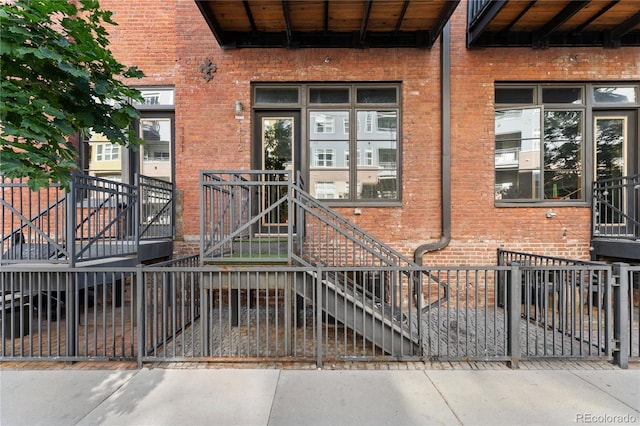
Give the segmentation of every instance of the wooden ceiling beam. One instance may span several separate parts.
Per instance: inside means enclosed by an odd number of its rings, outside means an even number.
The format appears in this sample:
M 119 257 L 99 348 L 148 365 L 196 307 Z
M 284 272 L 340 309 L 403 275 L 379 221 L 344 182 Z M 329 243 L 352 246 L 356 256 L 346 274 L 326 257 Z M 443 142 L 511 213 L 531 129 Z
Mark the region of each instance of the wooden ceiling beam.
M 292 40 L 291 23 L 288 0 L 282 0 L 282 6 L 285 24 L 286 41 L 287 47 L 291 47 Z
M 563 24 L 588 4 L 590 3 L 590 0 L 582 0 L 570 1 L 568 5 L 564 8 L 541 29 L 533 33 L 533 39 L 534 47 L 544 47 L 550 35 Z
M 428 46 L 423 47 L 431 47 L 435 42 L 437 38 L 441 33 L 444 27 L 459 4 L 460 0 L 449 0 L 445 2 L 445 6 L 441 9 L 439 14 L 432 28 L 428 29 Z
M 365 8 L 363 14 L 362 22 L 361 24 L 359 41 L 360 45 L 364 45 L 366 37 L 367 28 L 368 28 L 371 11 L 373 0 L 366 0 L 365 4 Z
M 410 0 L 405 0 L 400 14 L 396 23 L 394 31 L 399 32 L 405 17 L 408 6 L 409 6 Z
M 574 31 L 574 33 L 579 33 L 583 31 L 586 27 L 597 19 L 618 3 L 621 0 L 613 0 L 598 11 L 586 21 L 577 27 Z
M 632 30 L 640 24 L 640 12 L 638 12 L 629 18 L 619 25 L 610 30 L 605 33 L 605 40 L 609 46 L 618 47 L 621 43 L 621 38 Z
M 329 0 L 325 0 L 324 5 L 324 15 L 323 20 L 324 18 L 323 26 L 325 34 L 329 29 Z
M 257 28 L 255 22 L 248 0 L 243 0 L 243 4 L 245 11 L 246 14 L 250 24 L 252 33 L 253 32 L 257 32 Z
M 535 4 L 537 0 L 531 0 L 521 11 L 505 28 L 501 30 L 501 32 L 505 32 L 510 30 Z

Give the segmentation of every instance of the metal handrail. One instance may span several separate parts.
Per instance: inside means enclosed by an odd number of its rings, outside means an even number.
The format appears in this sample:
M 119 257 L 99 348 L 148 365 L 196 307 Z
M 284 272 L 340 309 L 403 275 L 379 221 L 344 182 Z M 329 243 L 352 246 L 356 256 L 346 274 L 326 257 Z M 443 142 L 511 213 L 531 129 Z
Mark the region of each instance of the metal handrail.
M 173 217 L 173 184 L 144 176 L 135 176 L 142 193 L 138 193 L 138 185 L 131 185 L 76 173 L 68 191 L 63 194 L 56 194 L 56 201 L 50 202 L 52 190 L 60 191 L 58 184 L 39 191 L 31 191 L 25 182 L 1 179 L 0 186 L 3 190 L 0 215 L 2 249 L 0 253 L 0 261 L 7 263 L 25 262 L 68 263 L 73 266 L 76 262 L 116 256 L 132 255 L 138 252 L 140 238 L 172 238 L 174 234 Z M 159 199 L 163 201 L 141 227 L 139 216 L 144 204 Z M 29 235 L 22 237 L 24 228 L 29 229 Z M 31 215 L 31 209 L 35 209 L 37 213 Z M 150 236 L 151 228 L 156 232 Z M 8 244 L 12 237 L 16 240 Z
M 593 183 L 592 223 L 592 237 L 599 238 L 636 239 L 640 237 L 640 174 L 598 180 Z
M 173 238 L 175 234 L 173 204 L 173 184 L 159 179 L 143 175 L 136 175 L 136 186 L 140 202 L 138 203 L 139 211 L 139 229 L 138 234 L 140 239 Z
M 75 214 L 69 214 L 68 228 L 74 230 L 67 241 L 73 241 L 72 252 L 72 262 L 118 256 L 131 255 L 137 253 L 139 244 L 139 238 L 136 228 L 136 206 L 139 199 L 135 186 L 92 176 L 77 174 L 71 185 L 68 210 L 75 209 Z M 81 220 L 76 220 L 79 211 Z
M 206 171 L 201 174 L 202 221 L 201 226 L 201 257 L 203 261 L 212 260 L 217 262 L 234 261 L 267 263 L 275 259 L 281 261 L 282 257 L 271 258 L 262 256 L 262 250 L 244 250 L 237 248 L 239 238 L 255 235 L 258 229 L 267 233 L 259 243 L 265 245 L 264 238 L 281 236 L 285 230 L 288 238 L 288 248 L 285 253 L 276 250 L 276 254 L 285 255 L 288 263 L 328 267 L 355 266 L 384 266 L 412 268 L 417 266 L 412 260 L 372 236 L 363 229 L 343 218 L 340 214 L 318 201 L 304 190 L 304 183 L 299 173 L 293 182 L 290 171 Z M 437 300 L 421 301 L 426 309 L 445 300 L 448 294 L 447 285 L 427 272 L 424 277 L 413 276 L 414 296 L 418 295 L 418 285 L 425 277 L 427 282 L 433 282 L 444 289 Z M 264 228 L 263 223 L 274 212 L 283 211 L 285 207 L 289 210 L 288 217 L 293 218 L 282 227 L 276 227 L 277 233 Z M 232 194 L 238 188 L 244 188 L 238 208 L 245 212 L 251 211 L 250 215 L 242 216 L 242 222 L 233 222 L 233 218 L 226 217 L 232 209 Z M 273 199 L 265 207 L 261 198 L 268 189 L 280 186 L 283 192 Z M 272 175 L 277 179 L 271 180 L 265 178 Z
M 264 228 L 263 224 L 268 221 L 271 214 L 278 213 L 280 208 L 287 205 L 289 199 L 291 180 L 289 172 L 267 171 L 263 172 L 251 171 L 209 171 L 201 173 L 201 259 L 220 259 L 224 255 L 241 255 L 244 261 L 255 261 L 250 254 L 233 248 L 234 243 L 242 238 L 249 238 L 256 234 L 264 234 L 268 237 L 272 233 L 269 227 Z M 287 187 L 283 194 L 269 200 L 268 206 L 263 209 L 260 205 L 269 191 L 279 192 L 282 187 Z M 266 176 L 279 176 L 276 180 L 265 179 Z M 256 232 L 263 227 L 263 232 Z
M 507 266 L 515 262 L 522 264 L 520 265 L 537 266 L 568 266 L 591 265 L 602 265 L 602 262 L 572 259 L 524 252 L 515 251 L 498 248 L 497 253 L 498 265 L 503 266 Z
M 39 233 L 45 238 L 47 238 L 46 235 L 41 233 L 38 228 L 30 225 L 32 223 L 40 217 L 45 215 L 52 211 L 61 204 L 64 204 L 65 200 L 64 194 L 62 197 L 58 198 L 46 207 L 36 213 L 28 218 L 21 215 L 13 206 L 8 203 L 2 198 L 0 198 L 0 204 L 22 218 L 27 220 L 27 223 L 19 226 L 15 228 L 9 233 L 7 235 L 3 236 L 1 242 L 4 243 L 15 235 L 22 233 L 24 228 L 30 228 Z
M 54 184 L 49 188 L 39 191 L 31 191 L 24 179 L 9 179 L 0 174 L 0 186 L 2 193 L 0 200 L 0 229 L 2 233 L 0 251 L 0 262 L 4 263 L 8 261 L 38 262 L 44 259 L 49 262 L 58 262 L 69 255 L 68 251 L 64 244 L 65 224 L 67 217 L 65 208 L 67 197 L 58 184 Z

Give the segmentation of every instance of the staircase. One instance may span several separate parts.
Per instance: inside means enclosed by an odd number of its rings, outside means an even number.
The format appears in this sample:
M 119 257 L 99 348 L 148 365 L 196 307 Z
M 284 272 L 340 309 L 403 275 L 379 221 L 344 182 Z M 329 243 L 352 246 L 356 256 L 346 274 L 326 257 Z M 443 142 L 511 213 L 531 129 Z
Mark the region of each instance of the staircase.
M 104 267 L 132 266 L 170 257 L 173 249 L 173 226 L 172 222 L 173 184 L 137 174 L 135 184 L 127 184 L 76 173 L 67 191 L 57 185 L 33 192 L 24 181 L 7 179 L 0 175 L 0 186 L 2 190 L 0 223 L 2 232 L 2 248 L 0 252 L 0 263 L 4 268 L 23 267 L 26 263 L 36 270 L 56 264 L 77 267 L 99 266 Z M 74 283 L 79 289 L 106 283 L 96 274 L 86 274 L 85 281 Z
M 300 175 L 294 183 L 290 172 L 245 171 L 241 172 L 212 171 L 201 173 L 201 197 L 203 209 L 201 216 L 201 260 L 203 264 L 230 265 L 237 269 L 247 265 L 260 265 L 274 269 L 284 266 L 302 266 L 313 279 L 295 279 L 293 283 L 269 281 L 270 270 L 252 275 L 256 288 L 268 288 L 273 285 L 283 289 L 290 285 L 297 297 L 297 309 L 317 300 L 324 314 L 352 330 L 389 355 L 396 356 L 421 354 L 422 346 L 418 336 L 422 311 L 446 299 L 446 287 L 405 257 L 316 200 L 306 192 Z M 224 282 L 208 283 L 218 288 L 248 288 L 227 274 Z M 428 285 L 440 286 L 437 299 L 422 301 L 422 288 Z

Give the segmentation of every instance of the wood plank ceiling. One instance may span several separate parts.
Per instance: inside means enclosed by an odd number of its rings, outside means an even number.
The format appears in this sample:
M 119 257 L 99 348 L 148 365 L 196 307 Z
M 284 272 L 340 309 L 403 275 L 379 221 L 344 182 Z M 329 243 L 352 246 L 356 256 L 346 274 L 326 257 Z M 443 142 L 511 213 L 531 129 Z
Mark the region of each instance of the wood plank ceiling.
M 341 48 L 406 47 L 428 48 L 433 45 L 460 0 L 195 0 L 201 12 L 218 42 L 222 48 L 257 48 L 274 47 L 297 48 L 324 47 Z
M 473 0 L 468 1 L 467 47 L 493 47 L 526 46 L 537 48 L 544 48 L 558 46 L 600 46 L 607 47 L 640 46 L 640 0 Z

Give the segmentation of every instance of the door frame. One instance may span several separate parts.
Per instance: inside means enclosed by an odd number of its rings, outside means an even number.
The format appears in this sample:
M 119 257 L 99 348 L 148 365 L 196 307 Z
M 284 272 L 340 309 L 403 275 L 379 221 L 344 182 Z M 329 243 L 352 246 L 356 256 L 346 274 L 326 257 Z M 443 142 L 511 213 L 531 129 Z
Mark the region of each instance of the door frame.
M 597 128 L 596 124 L 598 119 L 623 119 L 626 124 L 623 130 L 625 132 L 623 149 L 624 167 L 622 171 L 622 176 L 628 176 L 636 174 L 640 171 L 640 148 L 638 145 L 639 136 L 638 131 L 638 109 L 599 109 L 592 112 L 591 123 L 592 143 L 592 160 L 591 171 L 594 183 L 598 179 L 597 162 Z M 627 226 L 625 222 L 608 224 L 602 223 L 601 226 L 609 226 L 619 228 L 618 232 L 624 233 Z M 622 208 L 626 213 L 631 206 L 623 205 Z M 640 206 L 635 206 L 637 210 Z
M 253 129 L 251 157 L 251 166 L 253 170 L 263 170 L 263 164 L 262 127 L 262 122 L 263 118 L 277 118 L 292 117 L 294 121 L 293 138 L 293 161 L 294 173 L 301 170 L 301 153 L 303 149 L 301 141 L 301 109 L 270 109 L 268 110 L 256 110 L 253 114 Z
M 253 114 L 253 134 L 252 138 L 251 167 L 255 170 L 264 170 L 263 120 L 266 118 L 291 118 L 293 121 L 292 146 L 292 163 L 293 167 L 291 179 L 296 180 L 296 173 L 300 171 L 301 163 L 301 153 L 303 149 L 301 139 L 301 109 L 270 109 L 268 110 L 256 110 Z M 280 223 L 265 223 L 260 224 L 258 232 L 268 231 L 270 233 L 281 233 L 286 232 L 287 226 L 294 224 Z M 251 213 L 258 214 L 260 209 L 264 209 L 264 199 L 260 199 L 253 203 L 255 211 Z M 286 221 L 290 221 L 289 217 Z
M 593 143 L 593 162 L 592 167 L 594 180 L 597 180 L 597 153 L 596 122 L 600 119 L 622 119 L 626 121 L 625 136 L 624 159 L 625 162 L 622 176 L 638 173 L 640 159 L 637 144 L 638 139 L 637 126 L 637 111 L 631 110 L 595 110 L 592 115 Z

